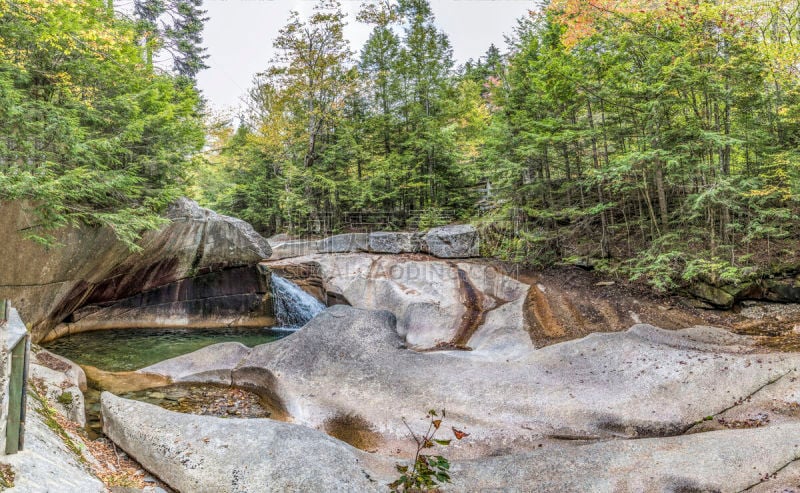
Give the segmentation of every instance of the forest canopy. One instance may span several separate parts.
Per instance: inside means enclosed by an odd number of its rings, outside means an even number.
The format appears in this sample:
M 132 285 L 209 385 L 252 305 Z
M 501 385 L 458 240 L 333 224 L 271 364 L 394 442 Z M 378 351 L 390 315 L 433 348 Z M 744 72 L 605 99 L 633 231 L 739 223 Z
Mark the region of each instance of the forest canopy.
M 188 161 L 201 150 L 204 140 L 200 97 L 190 77 L 157 69 L 147 55 L 146 25 L 139 20 L 118 15 L 111 0 L 0 0 L 0 200 L 26 200 L 35 205 L 39 221 L 25 233 L 42 242 L 50 241 L 48 230 L 68 224 L 97 224 L 112 227 L 120 238 L 132 246 L 142 231 L 162 224 L 158 214 L 168 202 L 180 195 L 185 184 Z
M 479 58 L 456 67 L 447 35 L 437 27 L 430 5 L 424 0 L 379 1 L 366 5 L 356 20 L 373 27 L 368 42 L 355 53 L 341 34 L 345 19 L 337 3 L 324 0 L 307 20 L 294 15 L 274 43 L 279 54 L 256 79 L 240 126 L 217 124 L 202 189 L 207 204 L 243 217 L 265 232 L 324 233 L 352 228 L 354 213 L 391 227 L 431 225 L 448 220 L 474 221 L 482 226 L 486 253 L 539 266 L 562 261 L 585 264 L 642 279 L 664 290 L 699 277 L 710 282 L 735 283 L 767 271 L 797 265 L 798 131 L 798 57 L 800 14 L 795 0 L 725 1 L 558 0 L 534 10 L 510 29 L 508 52 L 492 46 Z
M 158 212 L 179 194 L 190 194 L 203 204 L 251 222 L 261 233 L 321 234 L 370 228 L 421 228 L 453 221 L 470 221 L 481 227 L 485 254 L 532 265 L 572 262 L 643 280 L 665 290 L 693 281 L 733 284 L 774 272 L 797 270 L 800 114 L 798 72 L 800 65 L 800 12 L 797 1 L 779 0 L 557 0 L 538 6 L 508 29 L 508 44 L 460 65 L 455 62 L 447 34 L 440 29 L 427 0 L 379 0 L 366 3 L 356 18 L 348 20 L 335 0 L 320 0 L 307 18 L 294 12 L 274 39 L 275 56 L 264 64 L 248 93 L 246 109 L 234 119 L 208 115 L 193 77 L 207 65 L 201 36 L 204 20 L 201 0 L 136 0 L 132 13 L 121 14 L 110 0 L 0 0 L 0 200 L 26 200 L 37 206 L 40 222 L 27 234 L 46 242 L 48 228 L 81 223 L 108 225 L 132 245 L 142 230 L 159 225 Z M 372 32 L 363 46 L 352 47 L 342 31 L 347 22 L 365 23 Z M 171 68 L 153 61 L 159 52 L 173 59 Z

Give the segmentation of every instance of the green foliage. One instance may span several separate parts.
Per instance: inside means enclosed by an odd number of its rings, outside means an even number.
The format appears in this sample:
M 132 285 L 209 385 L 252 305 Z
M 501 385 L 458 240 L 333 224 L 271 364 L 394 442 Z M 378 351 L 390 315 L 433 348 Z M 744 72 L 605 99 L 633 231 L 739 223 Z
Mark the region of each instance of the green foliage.
M 401 477 L 388 485 L 393 492 L 424 492 L 433 491 L 440 486 L 451 482 L 449 461 L 443 456 L 423 453 L 425 451 L 440 446 L 447 446 L 451 443 L 451 439 L 435 439 L 436 434 L 440 429 L 446 414 L 445 410 L 440 411 L 441 416 L 434 410 L 429 410 L 425 418 L 429 420 L 429 426 L 425 433 L 420 435 L 415 433 L 403 418 L 403 421 L 416 443 L 416 452 L 411 466 L 397 464 L 396 468 Z M 453 435 L 456 439 L 460 440 L 470 435 L 452 427 Z
M 63 405 L 69 406 L 73 404 L 73 396 L 71 392 L 65 391 L 60 394 L 57 399 L 57 402 Z
M 478 196 L 471 190 L 479 184 L 482 175 L 478 161 L 483 129 L 489 121 L 479 83 L 455 76 L 449 40 L 435 25 L 433 14 L 426 1 L 403 2 L 381 1 L 366 5 L 357 18 L 373 29 L 356 62 L 342 33 L 345 18 L 337 2 L 320 0 L 308 20 L 294 12 L 275 42 L 278 55 L 256 81 L 250 96 L 250 114 L 238 129 L 229 128 L 207 158 L 223 169 L 218 183 L 234 183 L 233 187 L 213 186 L 220 192 L 207 195 L 206 203 L 250 221 L 263 232 L 324 233 L 347 228 L 344 212 L 383 212 L 388 219 L 379 227 L 406 227 L 420 210 L 457 210 L 459 217 L 470 216 Z M 440 223 L 432 212 L 423 222 L 431 225 Z
M 45 425 L 53 431 L 64 443 L 67 447 L 75 456 L 78 461 L 83 464 L 87 464 L 87 461 L 83 454 L 84 445 L 80 442 L 76 442 L 67 432 L 57 419 L 58 413 L 48 402 L 44 396 L 43 383 L 32 381 L 33 385 L 29 386 L 29 393 L 34 399 L 38 405 L 35 410 L 41 417 Z
M 687 263 L 682 276 L 685 281 L 701 280 L 717 286 L 727 284 L 733 285 L 741 283 L 745 279 L 746 271 L 737 266 L 732 265 L 726 260 L 716 257 L 709 259 L 692 259 Z
M 204 139 L 199 117 L 200 98 L 196 90 L 175 77 L 161 74 L 144 64 L 142 49 L 138 44 L 135 23 L 114 16 L 104 1 L 17 0 L 0 3 L 0 192 L 0 200 L 24 200 L 35 208 L 39 221 L 23 233 L 40 243 L 53 243 L 49 230 L 67 225 L 89 224 L 110 226 L 121 240 L 133 248 L 142 231 L 162 225 L 158 213 L 183 190 L 186 159 L 202 147 Z
M 276 41 L 279 54 L 251 89 L 250 112 L 238 129 L 226 124 L 216 127 L 199 192 L 207 204 L 252 222 L 261 232 L 326 233 L 353 227 L 346 213 L 389 218 L 362 227 L 399 228 L 414 226 L 421 212 L 419 227 L 439 225 L 438 210 L 454 211 L 457 218 L 480 225 L 483 254 L 539 267 L 572 258 L 667 291 L 698 280 L 733 285 L 786 262 L 782 250 L 800 238 L 796 225 L 800 211 L 800 86 L 795 68 L 800 58 L 798 33 L 787 29 L 798 18 L 776 2 L 766 2 L 755 12 L 749 2 L 611 2 L 601 8 L 584 0 L 559 1 L 517 22 L 507 54 L 492 45 L 483 56 L 456 68 L 447 36 L 439 28 L 426 0 L 378 0 L 365 6 L 357 19 L 373 29 L 355 61 L 341 32 L 345 19 L 337 3 L 323 0 L 307 20 L 294 13 Z M 304 63 L 307 51 L 322 62 L 314 67 Z

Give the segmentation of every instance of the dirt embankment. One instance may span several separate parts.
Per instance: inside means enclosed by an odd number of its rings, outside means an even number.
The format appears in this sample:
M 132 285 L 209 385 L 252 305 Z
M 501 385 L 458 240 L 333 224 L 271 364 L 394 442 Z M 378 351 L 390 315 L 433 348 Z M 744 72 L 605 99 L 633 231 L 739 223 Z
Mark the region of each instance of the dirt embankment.
M 644 286 L 622 280 L 614 280 L 577 267 L 555 267 L 539 271 L 526 270 L 498 263 L 496 267 L 519 281 L 531 285 L 525 307 L 525 314 L 532 337 L 537 347 L 582 337 L 594 332 L 609 332 L 625 330 L 635 323 L 645 323 L 668 329 L 677 329 L 700 325 L 723 327 L 738 333 L 760 336 L 763 346 L 786 350 L 800 350 L 800 306 L 774 303 L 746 302 L 729 310 L 709 310 L 692 307 L 687 299 L 657 293 Z

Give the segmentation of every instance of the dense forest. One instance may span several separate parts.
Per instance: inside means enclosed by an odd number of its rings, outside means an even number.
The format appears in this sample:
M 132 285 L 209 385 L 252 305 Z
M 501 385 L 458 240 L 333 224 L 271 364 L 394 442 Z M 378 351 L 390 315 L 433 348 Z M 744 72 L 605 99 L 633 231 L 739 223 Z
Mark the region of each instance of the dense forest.
M 157 214 L 184 191 L 191 158 L 202 150 L 204 135 L 201 98 L 192 79 L 205 60 L 197 37 L 202 25 L 202 11 L 198 7 L 200 0 L 173 0 L 169 2 L 137 2 L 141 15 L 129 19 L 115 11 L 113 0 L 0 0 L 0 200 L 24 199 L 35 205 L 40 222 L 25 232 L 30 238 L 46 243 L 53 241 L 48 231 L 67 224 L 98 224 L 112 227 L 119 237 L 133 247 L 142 230 L 159 226 L 163 221 Z M 175 66 L 174 72 L 154 68 L 153 52 L 171 49 Z M 170 10 L 176 22 L 168 24 L 151 20 Z
M 241 217 L 264 233 L 321 234 L 367 228 L 425 227 L 452 221 L 472 222 L 480 226 L 486 254 L 526 264 L 579 263 L 669 290 L 692 280 L 727 284 L 800 265 L 797 247 L 800 119 L 800 4 L 795 0 L 720 1 L 558 0 L 532 7 L 531 14 L 508 28 L 508 47 L 488 46 L 485 54 L 458 66 L 426 0 L 385 0 L 366 4 L 356 19 L 346 19 L 336 1 L 320 0 L 308 19 L 294 13 L 275 38 L 276 55 L 255 78 L 244 111 L 233 119 L 207 113 L 192 78 L 205 66 L 200 35 L 203 19 L 200 0 L 139 1 L 132 16 L 119 15 L 110 0 L 0 0 L 0 199 L 26 198 L 39 205 L 43 228 L 29 234 L 46 242 L 46 228 L 72 222 L 107 223 L 127 241 L 158 222 L 153 213 L 181 192 L 218 211 Z M 346 22 L 366 23 L 373 31 L 363 47 L 352 48 L 342 32 Z M 167 53 L 175 60 L 172 71 L 153 66 L 153 53 Z

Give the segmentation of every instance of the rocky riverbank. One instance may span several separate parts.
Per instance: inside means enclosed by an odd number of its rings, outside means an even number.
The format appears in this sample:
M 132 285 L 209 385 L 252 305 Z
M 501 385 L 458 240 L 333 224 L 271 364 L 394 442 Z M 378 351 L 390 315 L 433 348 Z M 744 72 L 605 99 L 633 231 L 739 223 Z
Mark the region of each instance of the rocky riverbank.
M 671 331 L 640 324 L 624 332 L 596 335 L 527 352 L 513 359 L 488 358 L 466 351 L 417 352 L 407 348 L 391 313 L 339 306 L 327 310 L 298 332 L 278 342 L 250 349 L 228 345 L 215 346 L 141 370 L 177 381 L 212 380 L 269 392 L 289 412 L 291 424 L 258 419 L 230 426 L 198 417 L 172 415 L 161 409 L 103 395 L 107 434 L 171 485 L 182 490 L 258 491 L 268 474 L 274 491 L 299 491 L 316 484 L 320 491 L 381 490 L 392 477 L 392 465 L 408 459 L 411 445 L 402 417 L 418 428 L 425 408 L 446 407 L 448 422 L 471 435 L 446 449 L 456 480 L 453 491 L 471 491 L 471 485 L 519 491 L 738 491 L 765 481 L 800 457 L 800 415 L 797 411 L 796 383 L 800 355 L 761 352 L 751 338 L 708 327 Z M 345 419 L 372 436 L 367 451 L 330 443 L 331 424 Z M 297 469 L 291 458 L 304 453 L 307 468 Z M 247 436 L 277 438 L 254 441 Z
M 78 248 L 52 258 L 45 272 L 70 281 L 32 285 L 17 294 L 34 318 L 34 333 L 39 341 L 76 330 L 152 324 L 262 323 L 271 315 L 267 274 L 276 271 L 330 306 L 298 331 L 278 341 L 250 348 L 238 343 L 217 344 L 134 371 L 112 372 L 86 366 L 88 377 L 99 387 L 116 391 L 102 394 L 103 429 L 109 440 L 176 491 L 384 491 L 415 452 L 408 428 L 421 431 L 427 409 L 447 409 L 446 424 L 467 433 L 440 452 L 450 460 L 453 481 L 443 491 L 773 491 L 800 485 L 800 413 L 797 380 L 800 375 L 800 354 L 787 340 L 800 333 L 800 310 L 788 305 L 748 304 L 738 311 L 720 312 L 698 309 L 685 299 L 661 296 L 572 267 L 528 273 L 474 257 L 480 242 L 469 227 L 442 228 L 424 233 L 382 233 L 339 236 L 311 242 L 272 244 L 277 254 L 264 262 L 271 248 L 244 225 L 183 201 L 170 211 L 171 224 L 145 241 L 143 253 L 123 255 L 110 271 L 62 270 L 70 261 L 89 261 Z M 90 453 L 97 444 L 77 432 L 84 418 L 85 371 L 60 357 L 38 350 L 31 371 L 37 390 L 30 452 L 8 460 L 19 476 L 18 491 L 48 491 L 58 474 L 72 475 L 62 491 L 103 491 L 96 474 L 108 481 L 109 469 Z M 50 302 L 31 303 L 26 296 L 50 293 L 56 293 Z

